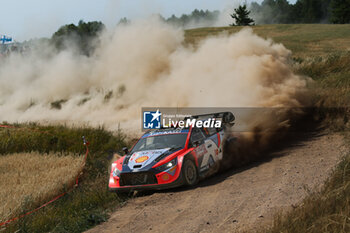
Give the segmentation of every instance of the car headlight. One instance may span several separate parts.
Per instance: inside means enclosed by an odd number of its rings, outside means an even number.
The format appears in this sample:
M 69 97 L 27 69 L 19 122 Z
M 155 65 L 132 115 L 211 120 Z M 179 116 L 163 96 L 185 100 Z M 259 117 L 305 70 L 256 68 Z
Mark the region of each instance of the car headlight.
M 114 171 L 113 169 L 113 175 L 112 173 L 113 177 L 119 177 L 121 172 L 120 170 L 115 167 Z
M 172 160 L 171 161 L 162 165 L 158 167 L 155 168 L 160 171 L 164 171 L 173 167 L 177 164 L 177 158 L 176 158 Z

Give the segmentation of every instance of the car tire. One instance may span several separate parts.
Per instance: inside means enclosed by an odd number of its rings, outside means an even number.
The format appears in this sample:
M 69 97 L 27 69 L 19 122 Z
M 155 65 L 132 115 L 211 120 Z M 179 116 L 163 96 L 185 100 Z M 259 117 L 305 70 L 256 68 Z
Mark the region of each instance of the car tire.
M 189 159 L 185 159 L 184 164 L 183 162 L 182 172 L 184 183 L 187 186 L 192 186 L 198 183 L 199 179 L 197 168 L 193 161 Z

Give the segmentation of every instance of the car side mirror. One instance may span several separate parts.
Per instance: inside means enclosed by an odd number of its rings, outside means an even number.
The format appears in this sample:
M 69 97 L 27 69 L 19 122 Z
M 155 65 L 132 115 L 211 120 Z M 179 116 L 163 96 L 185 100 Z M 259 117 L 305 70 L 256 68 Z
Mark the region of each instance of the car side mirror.
M 127 147 L 123 147 L 122 151 L 123 150 L 125 154 L 125 155 L 129 153 L 127 152 L 129 152 Z
M 202 142 L 200 141 L 194 141 L 192 144 L 193 147 L 199 147 L 197 146 L 201 145 Z

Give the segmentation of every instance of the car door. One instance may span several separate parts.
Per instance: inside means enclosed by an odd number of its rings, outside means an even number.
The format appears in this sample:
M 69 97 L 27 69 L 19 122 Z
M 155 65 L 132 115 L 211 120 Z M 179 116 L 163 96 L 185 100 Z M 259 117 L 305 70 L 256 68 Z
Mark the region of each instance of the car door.
M 223 158 L 223 146 L 224 130 L 221 128 L 203 128 L 203 130 L 206 134 L 207 140 L 209 140 L 212 146 L 211 149 L 214 160 L 217 162 Z
M 193 152 L 197 158 L 198 164 L 199 173 L 201 170 L 201 168 L 203 164 L 203 160 L 205 156 L 207 153 L 207 151 L 205 143 L 205 139 L 206 139 L 203 133 L 197 128 L 192 128 L 190 140 L 190 146 L 194 148 Z
M 211 134 L 209 129 L 205 128 L 200 128 L 201 131 L 205 137 L 204 142 L 206 150 L 207 151 L 206 154 L 203 159 L 201 166 L 202 169 L 207 168 L 207 169 L 214 166 L 214 165 L 218 160 L 218 158 L 216 152 L 217 147 L 213 140 L 212 140 L 211 136 L 213 136 L 213 134 Z
M 210 140 L 209 139 L 203 130 L 204 129 L 194 128 L 193 127 L 190 140 L 192 148 L 193 147 L 194 147 L 194 151 L 196 155 L 198 162 L 198 166 L 200 175 L 202 175 L 208 171 L 211 166 L 215 164 L 215 161 L 213 156 L 215 152 L 215 148 L 212 141 Z

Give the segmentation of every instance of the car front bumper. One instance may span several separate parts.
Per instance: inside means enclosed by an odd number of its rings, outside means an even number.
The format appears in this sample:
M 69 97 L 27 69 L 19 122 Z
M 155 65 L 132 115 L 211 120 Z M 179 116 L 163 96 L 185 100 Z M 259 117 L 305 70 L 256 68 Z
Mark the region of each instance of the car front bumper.
M 177 179 L 172 182 L 163 184 L 153 184 L 139 185 L 121 186 L 113 187 L 109 186 L 109 191 L 113 192 L 117 192 L 119 193 L 123 192 L 127 192 L 139 190 L 160 190 L 173 188 L 181 186 L 184 184 L 183 180 L 182 173 L 180 172 L 177 178 Z

